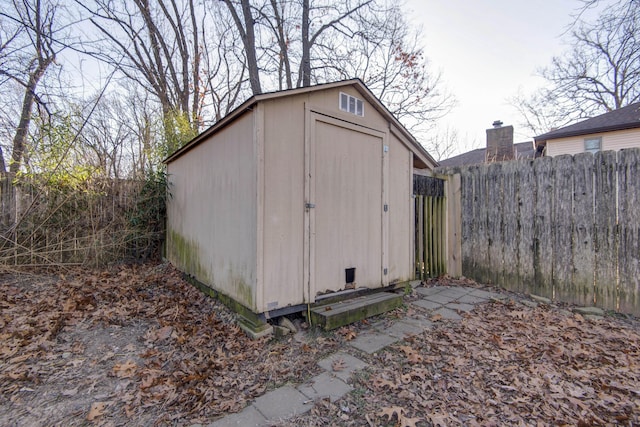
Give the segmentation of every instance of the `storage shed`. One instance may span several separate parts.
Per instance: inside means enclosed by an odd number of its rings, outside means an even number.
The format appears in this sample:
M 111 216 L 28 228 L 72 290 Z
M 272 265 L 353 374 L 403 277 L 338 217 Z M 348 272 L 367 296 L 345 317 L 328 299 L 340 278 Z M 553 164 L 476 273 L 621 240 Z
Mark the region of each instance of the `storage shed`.
M 345 81 L 254 96 L 166 159 L 169 187 L 166 253 L 170 262 L 194 279 L 264 318 L 302 308 L 326 294 L 354 288 L 378 288 L 414 279 L 414 218 L 412 198 L 412 178 L 415 168 L 428 173 L 437 163 L 358 78 Z

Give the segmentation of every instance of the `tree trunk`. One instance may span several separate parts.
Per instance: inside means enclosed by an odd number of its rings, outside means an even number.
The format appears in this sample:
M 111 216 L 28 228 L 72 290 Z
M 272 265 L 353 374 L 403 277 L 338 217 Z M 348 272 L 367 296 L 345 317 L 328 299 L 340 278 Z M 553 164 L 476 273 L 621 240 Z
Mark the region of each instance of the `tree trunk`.
M 230 0 L 224 0 L 231 14 L 242 39 L 249 73 L 249 77 L 252 93 L 255 95 L 262 93 L 259 74 L 259 70 L 257 62 L 254 25 L 255 26 L 254 20 L 251 11 L 251 6 L 249 0 L 241 0 L 241 4 L 243 16 L 243 21 L 241 21 L 237 11 Z
M 301 29 L 302 31 L 302 53 L 300 73 L 298 79 L 298 87 L 302 86 L 305 87 L 310 86 L 311 82 L 311 69 L 310 52 L 311 42 L 309 32 L 309 0 L 303 0 L 302 21 Z

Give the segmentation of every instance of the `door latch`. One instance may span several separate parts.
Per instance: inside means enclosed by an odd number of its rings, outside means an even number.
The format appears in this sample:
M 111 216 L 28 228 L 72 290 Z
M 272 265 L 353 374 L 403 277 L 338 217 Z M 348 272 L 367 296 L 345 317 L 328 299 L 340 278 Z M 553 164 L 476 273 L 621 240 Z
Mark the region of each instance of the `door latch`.
M 316 204 L 311 203 L 305 203 L 305 208 L 309 209 L 317 207 L 314 205 Z

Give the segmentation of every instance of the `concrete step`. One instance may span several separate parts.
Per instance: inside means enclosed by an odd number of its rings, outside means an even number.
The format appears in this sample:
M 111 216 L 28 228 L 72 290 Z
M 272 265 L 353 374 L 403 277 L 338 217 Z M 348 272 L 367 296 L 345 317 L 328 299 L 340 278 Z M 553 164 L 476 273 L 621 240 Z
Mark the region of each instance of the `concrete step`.
M 330 330 L 370 317 L 392 310 L 398 307 L 402 304 L 402 295 L 389 292 L 380 292 L 364 296 L 361 296 L 329 304 L 320 305 L 311 309 L 311 324 L 320 326 L 326 330 Z

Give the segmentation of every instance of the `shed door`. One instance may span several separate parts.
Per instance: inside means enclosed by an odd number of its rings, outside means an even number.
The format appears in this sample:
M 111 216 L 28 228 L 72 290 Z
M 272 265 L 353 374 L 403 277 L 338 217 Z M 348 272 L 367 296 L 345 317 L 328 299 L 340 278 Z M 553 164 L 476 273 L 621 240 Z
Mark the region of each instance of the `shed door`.
M 384 285 L 386 251 L 385 176 L 384 133 L 313 114 L 309 141 L 308 162 L 309 203 L 308 208 L 309 224 L 309 286 L 310 300 L 314 302 L 316 294 L 342 290 L 352 286 L 373 288 Z M 355 277 L 348 277 L 353 273 Z

